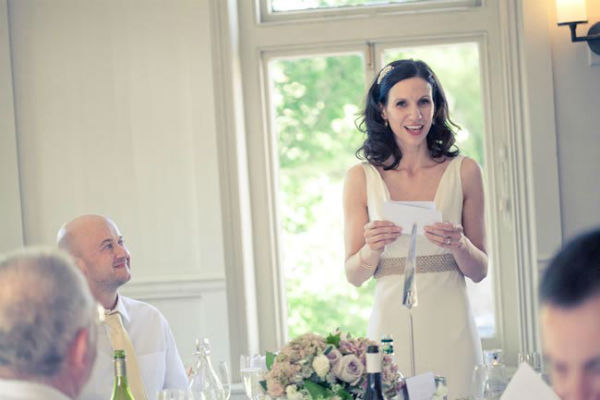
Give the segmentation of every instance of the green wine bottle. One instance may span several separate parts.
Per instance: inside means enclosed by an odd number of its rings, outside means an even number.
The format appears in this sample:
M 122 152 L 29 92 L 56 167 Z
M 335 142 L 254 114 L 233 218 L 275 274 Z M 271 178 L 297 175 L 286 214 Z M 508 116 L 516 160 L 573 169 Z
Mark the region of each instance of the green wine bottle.
M 114 371 L 115 373 L 113 390 L 111 400 L 134 400 L 133 396 L 128 385 L 126 371 L 125 350 L 114 350 Z

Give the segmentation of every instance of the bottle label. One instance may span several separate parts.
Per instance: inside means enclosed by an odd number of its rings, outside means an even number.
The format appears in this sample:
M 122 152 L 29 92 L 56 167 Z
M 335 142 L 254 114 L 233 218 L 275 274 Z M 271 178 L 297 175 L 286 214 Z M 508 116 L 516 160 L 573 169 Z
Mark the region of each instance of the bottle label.
M 114 368 L 116 377 L 125 377 L 126 375 L 126 371 L 125 360 L 123 359 L 115 359 Z
M 381 357 L 380 353 L 367 353 L 366 355 L 367 367 L 367 373 L 380 373 L 382 369 L 381 366 Z

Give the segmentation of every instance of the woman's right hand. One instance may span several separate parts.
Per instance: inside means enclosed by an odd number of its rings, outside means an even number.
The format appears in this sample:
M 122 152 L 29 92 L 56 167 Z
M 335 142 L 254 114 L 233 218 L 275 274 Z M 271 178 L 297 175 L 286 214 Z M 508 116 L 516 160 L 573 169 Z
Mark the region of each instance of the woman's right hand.
M 402 228 L 389 221 L 381 220 L 375 220 L 367 223 L 364 227 L 364 237 L 366 245 L 371 252 L 381 254 L 387 244 L 394 242 L 402 233 Z

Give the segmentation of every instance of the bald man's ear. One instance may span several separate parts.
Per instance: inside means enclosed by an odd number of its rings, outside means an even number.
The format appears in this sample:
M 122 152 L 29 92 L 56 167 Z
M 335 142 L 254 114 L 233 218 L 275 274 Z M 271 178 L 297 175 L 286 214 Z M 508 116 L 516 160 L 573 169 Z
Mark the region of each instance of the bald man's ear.
M 74 256 L 73 258 L 77 266 L 84 275 L 84 276 L 88 277 L 88 272 L 87 267 L 85 263 L 81 257 Z

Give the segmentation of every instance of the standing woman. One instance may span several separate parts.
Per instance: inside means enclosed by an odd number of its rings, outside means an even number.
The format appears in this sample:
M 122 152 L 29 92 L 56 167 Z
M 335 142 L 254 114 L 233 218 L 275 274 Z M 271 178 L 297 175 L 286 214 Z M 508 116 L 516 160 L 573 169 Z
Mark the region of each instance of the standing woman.
M 424 227 L 425 236 L 417 236 L 417 268 L 418 306 L 413 309 L 416 374 L 430 372 L 447 377 L 449 400 L 469 396 L 471 376 L 475 365 L 481 363 L 481 346 L 466 292 L 465 276 L 477 283 L 486 277 L 488 264 L 485 243 L 484 202 L 482 172 L 474 160 L 458 155 L 458 150 L 453 148 L 455 141 L 453 127 L 448 115 L 448 106 L 442 87 L 432 70 L 423 61 L 399 60 L 385 66 L 370 87 L 360 125 L 367 137 L 357 154 L 366 161 L 354 166 L 347 172 L 344 191 L 346 275 L 349 282 L 358 287 L 372 276 L 377 280 L 374 305 L 368 327 L 368 337 L 379 341 L 383 335 L 392 335 L 395 340 L 396 360 L 402 373 L 410 374 L 408 311 L 402 305 L 404 263 L 408 252 L 409 237 L 401 232 L 409 233 L 410 227 L 401 227 L 383 219 L 381 212 L 383 201 L 434 201 L 445 222 Z

